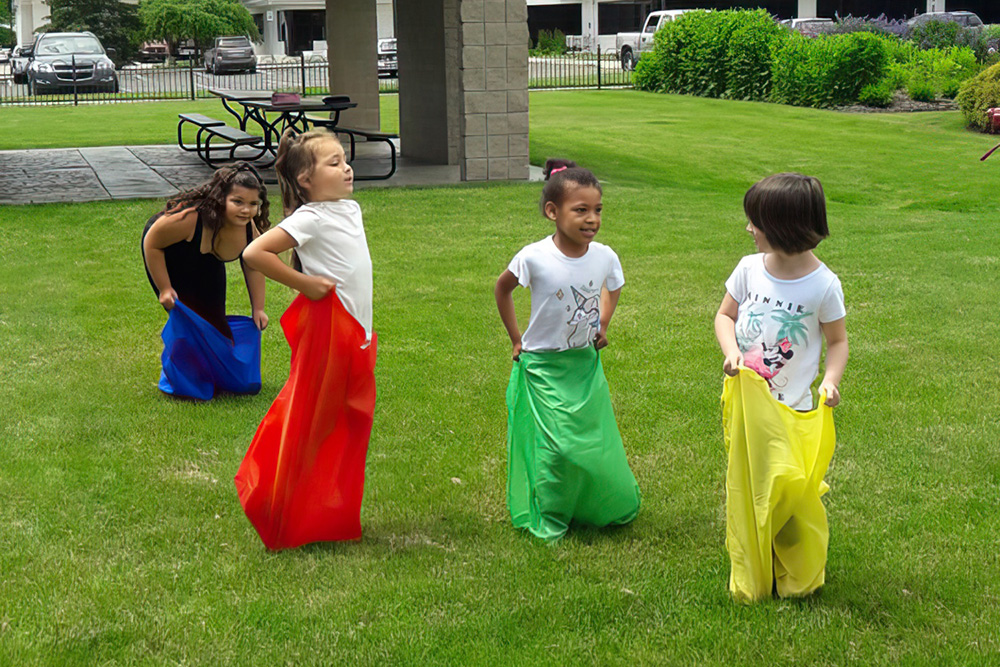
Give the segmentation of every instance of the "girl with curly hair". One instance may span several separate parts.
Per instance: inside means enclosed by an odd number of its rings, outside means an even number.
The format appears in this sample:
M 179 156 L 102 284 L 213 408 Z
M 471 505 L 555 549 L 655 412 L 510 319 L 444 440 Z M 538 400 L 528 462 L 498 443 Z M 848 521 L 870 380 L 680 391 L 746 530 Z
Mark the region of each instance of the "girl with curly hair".
M 239 259 L 249 294 L 252 313 L 252 336 L 256 336 L 257 386 L 259 390 L 259 332 L 266 328 L 268 320 L 265 310 L 265 276 L 243 263 L 242 254 L 247 245 L 269 228 L 269 205 L 266 188 L 259 174 L 247 163 L 219 168 L 208 182 L 169 199 L 164 209 L 149 219 L 144 228 L 141 247 L 148 279 L 161 305 L 172 315 L 167 327 L 183 314 L 196 327 L 206 323 L 216 330 L 231 347 L 242 342 L 234 335 L 233 325 L 249 318 L 226 317 L 226 263 Z M 167 393 L 191 395 L 168 381 L 168 370 L 178 363 L 180 350 L 171 351 L 168 345 L 163 354 L 164 372 L 159 387 Z M 182 313 L 173 318 L 178 303 L 183 305 Z M 209 395 L 193 397 L 210 398 L 215 390 L 204 389 Z M 164 329 L 164 340 L 167 344 L 168 329 Z

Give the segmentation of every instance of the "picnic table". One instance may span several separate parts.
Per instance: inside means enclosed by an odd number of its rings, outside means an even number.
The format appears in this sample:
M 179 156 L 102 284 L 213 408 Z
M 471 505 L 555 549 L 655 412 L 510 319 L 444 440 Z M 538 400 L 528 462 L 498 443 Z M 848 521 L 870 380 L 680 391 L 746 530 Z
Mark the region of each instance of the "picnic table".
M 226 111 L 236 119 L 239 128 L 233 128 L 222 121 L 199 114 L 179 114 L 178 144 L 182 149 L 196 152 L 205 163 L 213 167 L 224 161 L 211 156 L 211 150 L 228 150 L 228 160 L 236 160 L 236 150 L 241 147 L 256 151 L 255 155 L 243 159 L 258 160 L 269 154 L 271 159 L 261 166 L 269 166 L 274 163 L 281 135 L 286 129 L 291 128 L 298 132 L 307 132 L 311 126 L 325 128 L 338 135 L 345 135 L 349 138 L 348 161 L 354 163 L 357 141 L 380 142 L 388 145 L 390 164 L 386 173 L 367 175 L 355 175 L 356 180 L 378 180 L 390 178 L 395 172 L 397 163 L 396 134 L 349 128 L 340 125 L 340 112 L 358 106 L 346 96 L 309 97 L 275 101 L 274 91 L 259 89 L 244 90 L 221 88 L 207 88 L 208 92 L 220 98 Z M 182 127 L 186 122 L 198 127 L 195 144 L 189 145 L 183 142 Z M 262 136 L 246 132 L 251 122 L 262 130 Z M 211 147 L 212 137 L 228 141 L 229 145 Z M 330 117 L 322 118 L 307 115 L 326 113 Z
M 301 98 L 297 102 L 275 103 L 272 98 L 274 91 L 266 90 L 240 90 L 217 88 L 209 88 L 208 92 L 219 97 L 225 109 L 239 121 L 240 130 L 245 132 L 249 122 L 252 121 L 263 130 L 263 148 L 275 156 L 280 137 L 284 130 L 290 127 L 300 132 L 308 131 L 310 120 L 306 114 L 313 113 L 326 113 L 333 114 L 333 118 L 322 123 L 335 132 L 342 111 L 356 107 L 357 103 L 352 101 L 346 96 L 309 97 Z M 234 109 L 230 103 L 243 107 L 241 111 Z

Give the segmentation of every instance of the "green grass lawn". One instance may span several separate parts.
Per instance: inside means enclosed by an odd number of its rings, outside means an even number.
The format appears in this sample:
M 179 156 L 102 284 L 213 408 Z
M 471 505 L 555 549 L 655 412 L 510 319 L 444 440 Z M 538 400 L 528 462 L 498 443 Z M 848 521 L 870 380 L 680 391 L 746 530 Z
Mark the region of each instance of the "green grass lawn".
M 643 493 L 644 508 L 633 525 L 612 531 L 577 530 L 553 547 L 511 529 L 505 506 L 505 391 L 510 348 L 493 304 L 492 283 L 518 248 L 551 232 L 537 210 L 537 183 L 360 191 L 375 269 L 375 328 L 379 331 L 378 401 L 368 462 L 363 541 L 268 554 L 242 513 L 232 480 L 254 430 L 288 374 L 288 350 L 276 321 L 293 295 L 269 284 L 261 395 L 195 404 L 170 400 L 156 391 L 163 314 L 145 280 L 138 249 L 140 230 L 157 201 L 0 208 L 0 443 L 0 664 L 663 664 L 995 664 L 1000 654 L 1000 526 L 996 520 L 1000 481 L 996 302 L 1000 287 L 996 191 L 1000 162 L 978 163 L 991 139 L 965 132 L 958 114 L 862 115 L 621 91 L 535 93 L 531 99 L 532 159 L 566 155 L 593 169 L 605 183 L 603 241 L 619 251 L 627 279 L 603 359 L 625 445 Z M 724 454 L 720 421 L 721 363 L 711 324 L 728 274 L 753 244 L 743 229 L 742 195 L 755 180 L 782 169 L 818 175 L 827 190 L 832 235 L 817 252 L 844 281 L 852 353 L 837 410 L 838 448 L 828 477 L 830 542 L 826 587 L 809 599 L 739 605 L 727 593 L 728 560 L 724 546 Z M 230 310 L 247 313 L 247 298 L 237 272 L 230 272 Z M 41 142 L 42 133 L 7 125 L 3 142 Z
M 217 98 L 208 99 L 85 105 L 77 106 L 7 106 L 0 108 L 0 150 L 38 148 L 81 147 L 115 145 L 152 145 L 177 143 L 178 113 L 201 113 L 236 125 L 235 120 L 223 107 Z M 381 130 L 387 132 L 398 132 L 398 97 L 394 95 L 381 95 L 380 100 Z M 252 123 L 248 131 L 255 132 Z

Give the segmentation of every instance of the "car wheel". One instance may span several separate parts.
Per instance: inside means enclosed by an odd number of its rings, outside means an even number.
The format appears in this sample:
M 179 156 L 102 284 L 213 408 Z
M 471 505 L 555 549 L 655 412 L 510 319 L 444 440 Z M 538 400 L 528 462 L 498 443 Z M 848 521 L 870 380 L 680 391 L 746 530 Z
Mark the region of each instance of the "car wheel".
M 22 85 L 27 83 L 27 77 L 23 74 L 17 74 L 13 76 L 13 82 L 16 84 L 20 84 Z
M 252 66 L 249 71 L 252 75 L 253 74 L 257 73 L 257 68 L 256 66 Z
M 633 71 L 635 67 L 636 59 L 631 49 L 623 49 L 621 53 L 621 63 L 624 71 Z

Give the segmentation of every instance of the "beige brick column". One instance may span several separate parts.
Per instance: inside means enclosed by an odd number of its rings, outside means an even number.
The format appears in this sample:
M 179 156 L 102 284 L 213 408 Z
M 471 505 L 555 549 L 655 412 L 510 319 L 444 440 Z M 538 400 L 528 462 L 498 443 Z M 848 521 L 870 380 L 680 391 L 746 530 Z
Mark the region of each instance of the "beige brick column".
M 332 94 L 345 94 L 359 104 L 357 108 L 343 112 L 342 119 L 345 126 L 378 131 L 380 127 L 379 102 L 379 88 L 377 68 L 377 9 L 376 0 L 326 0 L 326 24 L 329 70 L 329 86 Z
M 460 102 L 458 113 L 461 136 L 459 161 L 463 180 L 489 180 L 526 179 L 528 175 L 528 42 L 527 9 L 525 0 L 460 0 L 460 10 L 457 15 L 458 53 L 460 77 Z

